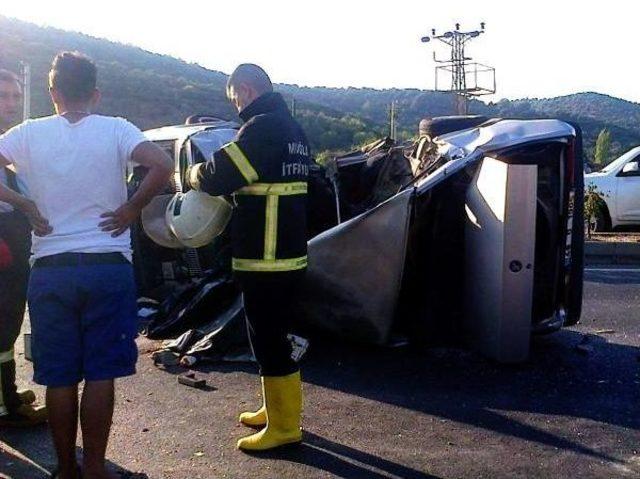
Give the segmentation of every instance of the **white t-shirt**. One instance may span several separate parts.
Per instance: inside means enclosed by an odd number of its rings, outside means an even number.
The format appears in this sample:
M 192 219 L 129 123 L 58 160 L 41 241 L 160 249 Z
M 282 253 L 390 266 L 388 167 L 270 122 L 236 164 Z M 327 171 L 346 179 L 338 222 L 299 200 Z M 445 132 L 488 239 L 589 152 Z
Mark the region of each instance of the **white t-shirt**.
M 32 252 L 34 259 L 67 252 L 97 253 L 120 252 L 131 258 L 130 235 L 128 231 L 116 238 L 111 238 L 111 233 L 102 231 L 98 224 L 104 220 L 100 215 L 118 208 L 127 201 L 126 178 L 127 164 L 135 147 L 147 140 L 139 129 L 122 118 L 90 115 L 72 124 L 65 118 L 58 115 L 27 121 L 11 129 L 0 137 L 0 154 L 12 163 L 42 215 L 48 220 L 53 229 L 52 233 L 43 237 L 33 236 Z

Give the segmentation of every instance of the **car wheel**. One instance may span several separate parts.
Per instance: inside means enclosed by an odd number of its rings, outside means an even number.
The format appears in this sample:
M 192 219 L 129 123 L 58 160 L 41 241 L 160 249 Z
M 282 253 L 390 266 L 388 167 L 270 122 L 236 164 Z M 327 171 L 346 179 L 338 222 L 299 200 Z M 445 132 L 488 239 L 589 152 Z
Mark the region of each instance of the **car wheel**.
M 575 325 L 580 319 L 582 308 L 583 293 L 584 257 L 584 238 L 585 234 L 584 221 L 584 175 L 578 174 L 576 180 L 575 207 L 572 227 L 572 239 L 570 279 L 570 285 L 567 295 L 566 302 L 567 308 L 565 322 L 565 326 Z M 582 153 L 582 134 L 578 125 L 572 124 L 578 133 L 577 142 L 577 153 L 576 162 L 574 166 L 575 171 L 583 171 L 584 163 L 584 157 Z

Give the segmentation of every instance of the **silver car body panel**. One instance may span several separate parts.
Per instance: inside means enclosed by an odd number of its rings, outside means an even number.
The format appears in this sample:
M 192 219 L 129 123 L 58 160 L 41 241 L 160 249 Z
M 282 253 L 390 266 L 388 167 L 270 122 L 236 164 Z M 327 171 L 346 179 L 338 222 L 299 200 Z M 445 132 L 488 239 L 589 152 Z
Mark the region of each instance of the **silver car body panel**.
M 309 323 L 330 332 L 360 341 L 381 344 L 386 342 L 390 334 L 401 285 L 405 263 L 411 206 L 412 190 L 405 190 L 377 207 L 318 235 L 309 242 L 309 263 L 304 293 L 301 297 L 300 312 Z
M 465 310 L 463 328 L 466 342 L 474 349 L 493 359 L 502 362 L 518 362 L 527 359 L 531 335 L 536 221 L 537 165 L 518 165 L 508 164 L 494 158 L 484 157 L 466 193 L 465 260 Z

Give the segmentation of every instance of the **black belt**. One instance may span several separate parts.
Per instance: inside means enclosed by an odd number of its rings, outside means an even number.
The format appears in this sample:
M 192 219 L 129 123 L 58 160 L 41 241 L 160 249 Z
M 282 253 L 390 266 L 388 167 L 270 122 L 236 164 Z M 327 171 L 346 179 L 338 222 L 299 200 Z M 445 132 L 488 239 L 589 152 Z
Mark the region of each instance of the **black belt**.
M 111 253 L 63 253 L 44 257 L 36 259 L 33 267 L 62 267 L 86 265 L 130 264 L 127 259 L 122 253 L 115 252 Z

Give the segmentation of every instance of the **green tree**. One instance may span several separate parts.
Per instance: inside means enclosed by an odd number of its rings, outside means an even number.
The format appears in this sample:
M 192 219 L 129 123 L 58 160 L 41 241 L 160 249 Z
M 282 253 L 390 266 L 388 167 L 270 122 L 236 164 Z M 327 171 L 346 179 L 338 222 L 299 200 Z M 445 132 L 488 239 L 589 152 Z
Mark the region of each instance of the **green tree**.
M 594 163 L 599 169 L 603 168 L 608 163 L 610 155 L 611 145 L 611 136 L 610 132 L 607 128 L 603 128 L 598 135 L 595 146 Z
M 604 202 L 603 198 L 609 196 L 602 192 L 593 184 L 586 185 L 584 200 L 584 214 L 587 237 L 587 239 L 591 239 L 592 232 L 602 232 L 606 227 L 606 221 L 603 208 Z

